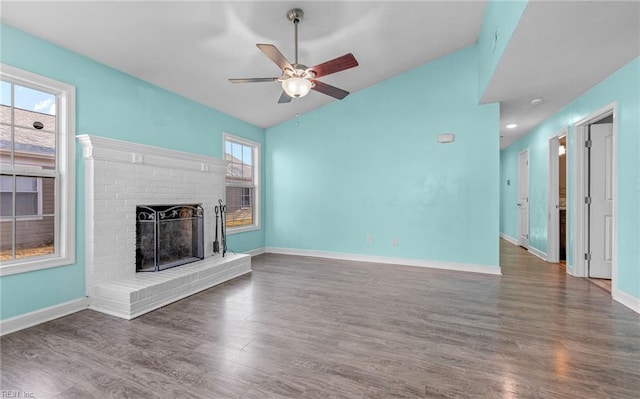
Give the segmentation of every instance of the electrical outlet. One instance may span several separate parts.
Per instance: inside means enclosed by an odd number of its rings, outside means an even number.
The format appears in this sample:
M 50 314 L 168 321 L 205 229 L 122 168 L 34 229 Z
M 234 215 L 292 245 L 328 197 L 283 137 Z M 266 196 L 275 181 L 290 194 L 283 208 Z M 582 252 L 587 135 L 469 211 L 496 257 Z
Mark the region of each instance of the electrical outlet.
M 372 235 L 367 235 L 366 240 L 367 244 L 372 244 L 373 240 L 373 239 Z
M 398 240 L 397 238 L 393 238 L 392 241 L 392 246 L 397 247 L 398 245 Z

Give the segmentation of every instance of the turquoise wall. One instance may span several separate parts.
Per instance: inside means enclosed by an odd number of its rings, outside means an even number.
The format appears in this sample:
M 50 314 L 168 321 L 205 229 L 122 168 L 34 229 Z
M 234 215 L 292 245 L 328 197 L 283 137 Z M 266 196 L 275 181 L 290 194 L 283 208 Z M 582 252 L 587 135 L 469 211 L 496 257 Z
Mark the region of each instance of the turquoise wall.
M 517 152 L 529 147 L 530 161 L 530 206 L 531 246 L 546 253 L 547 247 L 547 212 L 548 138 L 568 127 L 568 153 L 567 164 L 570 177 L 573 172 L 572 155 L 575 145 L 573 124 L 612 103 L 617 103 L 616 174 L 616 227 L 618 272 L 617 289 L 640 299 L 640 75 L 640 57 L 635 59 L 591 89 L 532 130 L 525 136 L 501 152 L 501 212 L 500 231 L 512 237 L 517 236 L 517 212 L 515 199 L 517 183 Z M 573 246 L 573 232 L 571 228 L 573 217 L 572 178 L 569 179 L 568 206 L 569 247 Z M 511 178 L 511 187 L 505 187 L 505 178 Z M 569 251 L 569 268 L 573 263 L 572 252 Z
M 513 151 L 508 148 L 500 152 L 500 232 L 514 239 L 518 239 L 518 221 L 516 216 L 517 208 L 517 192 L 518 174 L 517 151 L 513 157 Z
M 513 34 L 528 3 L 528 0 L 489 0 L 486 6 L 478 41 L 479 58 L 478 59 L 478 68 L 479 74 L 477 88 L 478 86 L 478 99 L 481 99 Z
M 76 86 L 76 134 L 89 134 L 222 158 L 222 133 L 226 132 L 253 140 L 264 144 L 264 130 L 236 119 L 225 114 L 145 82 L 25 33 L 3 23 L 0 27 L 0 60 L 4 63 Z M 72 300 L 85 296 L 84 267 L 85 258 L 84 227 L 84 166 L 79 148 L 77 152 L 76 209 L 76 263 L 72 265 L 4 277 L 0 278 L 0 319 L 5 319 Z M 229 236 L 229 248 L 237 252 L 241 252 L 264 247 L 264 229 Z
M 285 248 L 464 263 L 491 266 L 498 266 L 499 176 L 499 105 L 477 105 L 477 47 L 471 46 L 402 74 L 299 117 L 299 122 L 292 120 L 266 130 L 267 182 L 267 246 Z M 457 138 L 453 144 L 437 144 L 437 134 L 454 132 Z M 366 235 L 373 236 L 373 243 L 367 244 Z M 398 246 L 392 246 L 393 237 L 398 239 Z

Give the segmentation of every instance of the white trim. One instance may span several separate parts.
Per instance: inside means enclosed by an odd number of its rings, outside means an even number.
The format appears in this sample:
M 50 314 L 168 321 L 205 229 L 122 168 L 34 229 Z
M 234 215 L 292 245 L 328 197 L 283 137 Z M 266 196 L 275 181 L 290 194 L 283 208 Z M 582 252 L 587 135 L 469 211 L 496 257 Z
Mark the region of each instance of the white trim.
M 75 216 L 76 212 L 75 201 L 75 190 L 76 186 L 75 171 L 76 158 L 75 139 L 76 118 L 75 105 L 75 87 L 71 85 L 1 63 L 0 70 L 2 76 L 12 82 L 46 90 L 56 94 L 57 103 L 58 141 L 60 145 L 56 145 L 56 159 L 57 169 L 55 191 L 55 196 L 58 202 L 54 216 L 55 232 L 55 254 L 31 259 L 4 262 L 0 268 L 0 276 L 4 276 L 67 265 L 75 263 Z M 21 168 L 13 168 L 16 173 Z
M 244 253 L 249 255 L 253 257 L 254 256 L 256 256 L 267 253 L 265 247 L 260 247 L 262 248 L 258 248 L 244 252 Z
M 545 261 L 549 261 L 547 259 L 547 254 L 544 252 L 532 246 L 531 245 L 528 249 L 528 252 Z
M 77 139 L 82 146 L 84 159 L 100 160 L 128 164 L 137 164 L 158 167 L 212 173 L 222 173 L 228 162 L 209 156 L 184 152 L 146 145 L 90 135 L 78 135 Z
M 518 245 L 518 240 L 504 233 L 499 233 L 500 238 L 504 239 L 512 244 L 517 245 Z
M 85 297 L 81 298 L 24 314 L 0 321 L 0 335 L 4 335 L 30 327 L 55 319 L 83 310 L 88 308 L 88 298 Z
M 241 137 L 225 132 L 223 132 L 222 139 L 222 156 L 226 163 L 227 162 L 225 158 L 226 144 L 227 140 L 236 142 L 247 146 L 254 147 L 253 172 L 254 204 L 253 209 L 253 213 L 254 224 L 247 226 L 231 227 L 226 229 L 226 233 L 230 235 L 252 231 L 261 229 L 261 194 L 262 190 L 261 167 L 262 152 L 260 143 L 252 140 Z M 226 174 L 225 172 L 224 203 L 227 204 L 226 195 Z
M 500 267 L 471 264 L 437 261 L 403 258 L 387 257 L 367 255 L 342 253 L 324 251 L 306 250 L 286 248 L 270 247 L 265 248 L 266 253 L 305 256 L 322 258 L 375 263 L 391 264 L 395 265 L 412 266 L 456 271 L 469 272 L 497 275 L 502 275 Z
M 640 298 L 637 298 L 618 289 L 614 288 L 612 291 L 612 296 L 614 300 L 629 308 L 635 312 L 640 314 Z
M 244 233 L 246 232 L 260 230 L 260 227 L 255 225 L 236 227 L 226 229 L 226 235 L 232 235 L 240 233 Z M 225 198 L 225 202 L 226 204 L 226 200 Z
M 617 279 L 617 242 L 616 225 L 617 181 L 616 177 L 617 169 L 617 103 L 614 102 L 590 114 L 574 124 L 574 139 L 573 143 L 576 150 L 570 152 L 573 159 L 573 205 L 574 203 L 572 229 L 574 238 L 573 259 L 574 266 L 571 274 L 577 277 L 588 277 L 588 272 L 584 254 L 587 246 L 586 221 L 586 207 L 584 201 L 586 194 L 586 160 L 584 143 L 588 126 L 610 115 L 613 116 L 613 160 L 612 172 L 613 200 L 612 209 L 613 229 L 612 238 L 613 242 L 612 265 L 612 287 L 616 287 Z
M 573 207 L 572 212 L 573 216 L 572 220 L 573 246 L 573 263 L 574 261 L 573 275 L 577 277 L 586 277 L 586 266 L 584 256 L 586 245 L 586 233 L 584 227 L 586 223 L 586 208 L 584 202 L 586 181 L 586 161 L 584 144 L 586 133 L 586 127 L 575 125 L 574 130 L 573 144 L 569 146 L 569 151 L 573 160 L 573 182 L 572 199 Z

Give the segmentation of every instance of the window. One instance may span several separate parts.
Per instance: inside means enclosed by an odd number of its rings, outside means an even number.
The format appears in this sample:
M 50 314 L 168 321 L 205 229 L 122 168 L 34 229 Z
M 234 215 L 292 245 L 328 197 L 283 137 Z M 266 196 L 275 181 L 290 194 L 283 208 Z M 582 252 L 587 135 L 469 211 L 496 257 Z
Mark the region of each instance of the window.
M 0 276 L 74 263 L 75 228 L 75 90 L 72 86 L 2 64 L 0 71 Z
M 260 147 L 258 143 L 225 134 L 224 139 L 225 159 L 228 163 L 225 177 L 227 214 L 226 226 L 229 228 L 229 232 L 250 230 L 259 228 L 259 159 Z
M 43 211 L 42 206 L 43 201 L 42 178 L 38 177 L 18 177 L 15 182 L 16 209 L 15 211 L 16 215 L 25 216 L 34 216 L 41 215 Z M 7 218 L 13 216 L 13 199 L 14 189 L 13 191 L 14 181 L 9 175 L 2 175 L 0 178 L 0 217 Z

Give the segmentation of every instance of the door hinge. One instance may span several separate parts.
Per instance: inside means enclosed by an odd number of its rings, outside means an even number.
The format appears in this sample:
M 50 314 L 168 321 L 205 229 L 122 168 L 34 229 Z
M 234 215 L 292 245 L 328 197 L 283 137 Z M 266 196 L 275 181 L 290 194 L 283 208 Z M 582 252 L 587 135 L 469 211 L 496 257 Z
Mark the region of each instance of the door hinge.
M 591 148 L 592 146 L 592 140 L 590 139 L 588 140 L 586 140 L 585 143 L 585 147 L 587 148 Z
M 584 259 L 587 261 L 591 261 L 591 253 L 585 253 L 584 255 Z
M 591 204 L 592 202 L 592 198 L 590 197 L 585 197 L 585 204 Z

